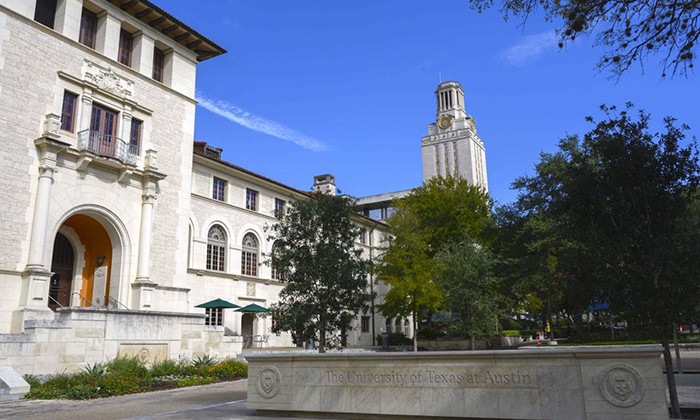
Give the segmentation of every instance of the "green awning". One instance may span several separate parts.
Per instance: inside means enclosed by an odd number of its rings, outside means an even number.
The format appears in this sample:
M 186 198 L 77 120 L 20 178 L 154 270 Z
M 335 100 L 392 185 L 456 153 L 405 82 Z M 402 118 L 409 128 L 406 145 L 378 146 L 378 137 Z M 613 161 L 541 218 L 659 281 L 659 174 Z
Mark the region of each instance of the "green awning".
M 200 308 L 241 308 L 240 306 L 229 302 L 219 298 L 216 299 L 205 303 L 203 303 L 195 306 L 195 307 Z
M 253 303 L 241 308 L 240 308 L 235 311 L 239 312 L 258 313 L 269 312 L 269 309 L 263 307 Z

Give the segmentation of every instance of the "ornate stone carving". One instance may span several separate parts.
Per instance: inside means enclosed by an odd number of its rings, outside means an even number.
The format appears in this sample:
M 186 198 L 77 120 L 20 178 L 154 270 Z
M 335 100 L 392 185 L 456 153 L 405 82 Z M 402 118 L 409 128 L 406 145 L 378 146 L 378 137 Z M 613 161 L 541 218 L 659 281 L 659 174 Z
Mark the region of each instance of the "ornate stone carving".
M 254 297 L 256 293 L 256 284 L 253 282 L 247 282 L 246 289 L 246 295 L 249 296 Z
M 640 374 L 632 367 L 623 363 L 614 363 L 609 365 L 601 372 L 599 381 L 599 388 L 601 393 L 606 400 L 612 404 L 621 407 L 630 407 L 641 401 L 644 395 L 644 382 Z
M 86 61 L 83 67 L 83 74 L 84 80 L 92 83 L 100 89 L 114 94 L 124 98 L 133 98 L 134 82 L 121 77 L 116 74 L 111 66 L 105 69 L 90 61 Z
M 281 380 L 281 376 L 278 370 L 273 366 L 266 366 L 260 371 L 256 385 L 256 389 L 261 396 L 265 398 L 272 398 L 277 395 L 280 389 Z

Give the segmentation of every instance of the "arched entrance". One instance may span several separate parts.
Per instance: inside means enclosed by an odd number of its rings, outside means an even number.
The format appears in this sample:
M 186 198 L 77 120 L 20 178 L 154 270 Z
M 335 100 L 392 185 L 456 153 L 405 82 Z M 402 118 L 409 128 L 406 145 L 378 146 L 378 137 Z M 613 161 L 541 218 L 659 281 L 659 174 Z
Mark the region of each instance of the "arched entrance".
M 250 313 L 243 313 L 241 320 L 241 335 L 246 336 L 251 336 L 255 334 L 254 330 L 254 326 L 255 316 Z
M 58 301 L 61 305 L 105 307 L 109 304 L 113 257 L 114 242 L 103 223 L 90 215 L 84 214 L 74 214 L 65 220 L 60 227 L 54 242 L 54 249 L 52 257 L 52 272 L 59 274 L 57 284 L 65 276 L 74 280 L 66 290 L 70 291 L 67 301 Z M 72 248 L 73 254 L 72 259 L 73 263 L 70 269 L 72 274 L 68 274 L 68 269 L 61 275 L 62 264 L 54 265 L 57 261 L 68 261 L 64 250 L 68 247 Z
M 49 293 L 49 301 L 48 306 L 54 311 L 59 307 L 70 306 L 74 273 L 75 252 L 71 243 L 65 235 L 58 233 L 55 240 L 53 250 L 51 271 L 54 273 L 51 278 Z

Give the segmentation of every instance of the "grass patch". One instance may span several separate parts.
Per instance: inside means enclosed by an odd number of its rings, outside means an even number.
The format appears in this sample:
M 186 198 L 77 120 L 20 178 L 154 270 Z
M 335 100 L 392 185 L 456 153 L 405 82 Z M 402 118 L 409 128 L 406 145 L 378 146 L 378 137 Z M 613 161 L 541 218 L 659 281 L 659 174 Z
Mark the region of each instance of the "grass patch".
M 194 362 L 187 360 L 164 360 L 153 365 L 149 370 L 137 358 L 117 358 L 105 364 L 86 365 L 80 372 L 73 374 L 62 373 L 51 376 L 43 381 L 32 375 L 26 375 L 25 379 L 32 387 L 26 398 L 31 399 L 69 399 L 80 400 L 183 387 L 247 378 L 247 364 L 231 359 L 217 361 L 211 357 L 201 357 Z M 200 362 L 205 358 L 205 363 Z

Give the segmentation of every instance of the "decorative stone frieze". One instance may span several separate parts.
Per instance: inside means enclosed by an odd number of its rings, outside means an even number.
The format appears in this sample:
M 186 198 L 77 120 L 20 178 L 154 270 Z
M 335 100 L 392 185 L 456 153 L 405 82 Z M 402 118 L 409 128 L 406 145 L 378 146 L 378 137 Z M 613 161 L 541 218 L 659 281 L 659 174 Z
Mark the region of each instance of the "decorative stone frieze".
M 104 68 L 90 61 L 85 60 L 82 70 L 83 79 L 87 82 L 92 83 L 100 89 L 126 99 L 131 99 L 134 95 L 134 82 L 117 75 L 111 66 Z

